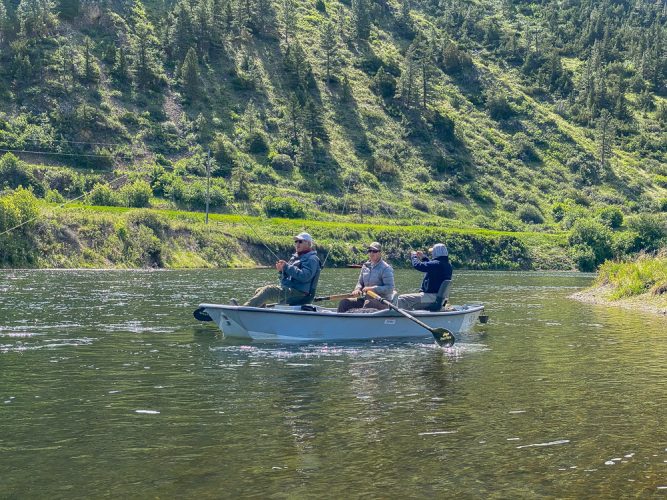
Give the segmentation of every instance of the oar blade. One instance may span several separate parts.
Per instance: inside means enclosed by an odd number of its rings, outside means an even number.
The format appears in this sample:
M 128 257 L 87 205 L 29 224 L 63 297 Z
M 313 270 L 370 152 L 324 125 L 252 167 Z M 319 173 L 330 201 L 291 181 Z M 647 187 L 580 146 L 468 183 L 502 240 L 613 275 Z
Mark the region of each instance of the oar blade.
M 455 343 L 455 339 L 452 333 L 448 330 L 444 328 L 433 328 L 431 331 L 436 342 L 439 346 L 444 347 L 451 347 Z

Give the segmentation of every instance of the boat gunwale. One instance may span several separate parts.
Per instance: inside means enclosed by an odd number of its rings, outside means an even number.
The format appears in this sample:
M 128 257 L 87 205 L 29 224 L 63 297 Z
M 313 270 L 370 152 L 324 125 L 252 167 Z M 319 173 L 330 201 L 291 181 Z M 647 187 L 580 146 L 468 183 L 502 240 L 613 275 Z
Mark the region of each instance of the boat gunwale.
M 317 316 L 329 318 L 390 318 L 402 317 L 400 314 L 390 309 L 369 313 L 341 313 L 331 310 L 326 312 L 314 311 L 307 311 L 296 309 L 261 308 L 249 306 L 239 306 L 223 304 L 217 304 L 203 303 L 198 306 L 205 309 L 216 309 L 225 311 L 229 311 L 280 314 L 313 316 Z M 464 315 L 484 310 L 484 304 L 466 304 L 458 307 L 467 307 L 466 309 L 460 310 L 447 310 L 435 312 L 415 310 L 411 310 L 410 314 L 416 317 L 423 318 L 429 318 L 446 317 Z

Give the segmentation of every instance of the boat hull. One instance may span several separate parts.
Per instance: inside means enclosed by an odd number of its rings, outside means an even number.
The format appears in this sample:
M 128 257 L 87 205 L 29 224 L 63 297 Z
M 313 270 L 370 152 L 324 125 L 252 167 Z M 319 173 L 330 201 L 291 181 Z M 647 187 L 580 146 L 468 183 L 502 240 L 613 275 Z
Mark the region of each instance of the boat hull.
M 431 337 L 429 331 L 392 310 L 385 310 L 372 313 L 338 313 L 333 309 L 317 307 L 314 311 L 303 311 L 300 306 L 278 306 L 271 308 L 260 308 L 215 304 L 199 304 L 227 337 L 251 340 L 282 342 L 315 342 L 414 337 Z M 414 316 L 433 328 L 445 328 L 455 334 L 470 331 L 476 323 L 484 308 L 482 305 L 464 305 L 442 312 L 413 311 L 409 312 Z

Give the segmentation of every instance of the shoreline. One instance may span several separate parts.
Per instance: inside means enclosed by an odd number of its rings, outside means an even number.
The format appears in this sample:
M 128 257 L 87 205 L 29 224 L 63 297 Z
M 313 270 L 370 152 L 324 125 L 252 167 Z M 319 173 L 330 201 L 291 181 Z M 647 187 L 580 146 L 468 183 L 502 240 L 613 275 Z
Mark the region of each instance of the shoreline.
M 608 298 L 609 294 L 615 289 L 612 286 L 604 285 L 580 291 L 568 296 L 572 299 L 586 303 L 631 309 L 650 313 L 667 319 L 667 296 L 647 293 L 633 297 L 613 300 Z

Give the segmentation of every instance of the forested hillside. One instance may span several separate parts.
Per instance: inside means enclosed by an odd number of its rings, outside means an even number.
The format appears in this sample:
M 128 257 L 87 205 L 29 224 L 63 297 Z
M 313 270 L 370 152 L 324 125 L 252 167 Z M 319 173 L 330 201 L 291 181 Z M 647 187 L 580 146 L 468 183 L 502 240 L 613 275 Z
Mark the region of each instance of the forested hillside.
M 210 206 L 214 212 L 328 220 L 424 224 L 448 227 L 547 232 L 569 231 L 571 258 L 581 269 L 592 269 L 604 259 L 662 247 L 667 235 L 667 4 L 661 0 L 542 1 L 386 0 L 135 0 L 0 0 L 0 185 L 6 196 L 0 199 L 0 233 L 22 218 L 22 211 L 11 201 L 29 196 L 10 192 L 21 185 L 52 206 L 80 196 L 86 204 L 204 211 L 207 167 L 211 173 Z

